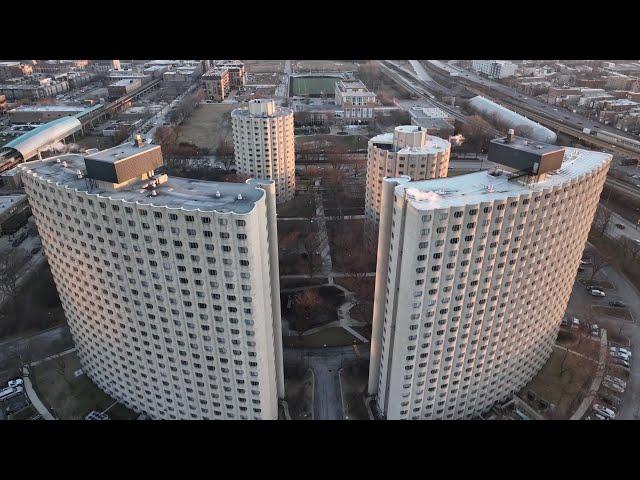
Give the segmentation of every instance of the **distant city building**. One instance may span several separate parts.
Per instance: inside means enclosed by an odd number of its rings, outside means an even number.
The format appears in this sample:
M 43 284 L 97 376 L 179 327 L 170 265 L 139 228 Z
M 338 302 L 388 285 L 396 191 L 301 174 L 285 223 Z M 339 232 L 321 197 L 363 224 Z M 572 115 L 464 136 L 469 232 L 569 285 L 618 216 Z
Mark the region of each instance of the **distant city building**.
M 375 93 L 369 91 L 365 85 L 360 80 L 340 80 L 335 83 L 335 103 L 342 107 L 343 117 L 347 123 L 366 123 L 372 120 L 373 116 L 373 112 L 376 105 L 376 97 Z
M 416 125 L 421 127 L 425 130 L 427 134 L 447 138 L 455 132 L 454 124 L 455 117 L 436 106 L 429 104 L 411 106 L 409 111 L 412 125 Z
M 164 164 L 159 146 L 145 146 L 140 140 L 86 156 L 70 155 L 22 164 L 22 178 L 84 373 L 106 393 L 133 410 L 155 419 L 278 419 L 278 398 L 284 398 L 275 191 L 273 182 L 253 180 L 244 184 L 211 182 L 168 177 L 154 172 Z
M 80 106 L 60 105 L 22 105 L 8 111 L 7 114 L 10 122 L 14 124 L 25 123 L 43 123 L 63 117 L 76 115 L 86 109 Z
M 142 86 L 141 80 L 137 79 L 122 79 L 108 86 L 108 95 L 110 99 L 116 99 L 134 91 Z
M 610 154 L 540 144 L 513 136 L 492 141 L 488 159 L 503 166 L 504 171 L 484 171 L 450 178 L 411 182 L 408 178 L 386 178 L 383 184 L 368 392 L 375 397 L 379 414 L 388 419 L 469 419 L 489 410 L 497 402 L 506 400 L 525 386 L 543 366 L 551 354 L 572 289 L 579 264 L 611 160 Z
M 365 235 L 367 242 L 371 247 L 375 246 L 378 236 L 378 228 L 380 215 L 383 184 L 384 177 L 397 177 L 407 175 L 419 180 L 443 177 L 447 176 L 451 145 L 447 140 L 427 135 L 426 130 L 419 126 L 409 125 L 396 127 L 393 133 L 386 133 L 371 138 L 368 143 L 367 171 L 366 180 L 365 207 Z
M 29 75 L 33 73 L 33 67 L 24 63 L 18 62 L 0 62 L 0 81 L 11 78 Z
M 14 233 L 26 223 L 29 213 L 29 204 L 26 195 L 19 194 L 21 195 L 10 195 L 0 196 L 0 236 Z
M 120 60 L 112 60 L 112 66 L 113 70 L 120 70 L 121 68 Z
M 243 62 L 235 60 L 215 60 L 214 65 L 218 68 L 227 69 L 229 73 L 229 83 L 231 88 L 241 88 L 245 86 L 246 82 L 246 76 L 244 64 Z
M 205 95 L 208 100 L 223 101 L 229 93 L 230 89 L 230 79 L 229 70 L 225 68 L 212 67 L 201 77 L 205 88 Z
M 290 200 L 295 195 L 295 149 L 293 115 L 293 111 L 289 108 L 277 106 L 273 100 L 263 99 L 256 99 L 249 102 L 248 107 L 244 107 L 233 110 L 231 114 L 234 144 L 234 152 L 236 169 L 239 174 L 261 179 L 274 180 L 277 199 L 278 203 Z
M 471 65 L 474 70 L 490 77 L 499 78 L 506 78 L 515 75 L 517 65 L 509 61 L 495 60 L 473 60 Z

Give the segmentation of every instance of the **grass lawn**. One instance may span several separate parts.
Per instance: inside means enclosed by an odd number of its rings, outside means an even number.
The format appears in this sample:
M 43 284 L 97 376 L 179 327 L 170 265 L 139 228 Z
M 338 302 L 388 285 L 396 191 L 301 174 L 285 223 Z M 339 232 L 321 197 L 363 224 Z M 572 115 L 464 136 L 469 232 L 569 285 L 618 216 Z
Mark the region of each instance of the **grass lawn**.
M 325 216 L 339 216 L 364 215 L 365 199 L 364 189 L 359 194 L 353 195 L 348 195 L 342 194 L 337 197 L 334 197 L 327 194 L 323 195 L 323 204 Z M 361 225 L 357 226 L 362 229 Z
M 343 135 L 321 134 L 315 135 L 300 135 L 295 137 L 295 141 L 296 151 L 308 151 L 311 149 L 326 149 L 335 146 L 340 146 L 345 148 L 350 152 L 367 148 L 367 143 L 369 139 L 365 136 L 359 135 Z
M 289 411 L 292 420 L 311 420 L 313 407 L 312 402 L 312 398 L 314 385 L 312 372 L 309 368 L 301 378 L 294 375 L 285 375 L 285 385 L 286 399 L 288 403 Z
M 280 279 L 280 290 L 312 286 L 317 286 L 327 284 L 328 280 L 326 277 L 316 277 L 312 279 L 310 278 L 291 279 L 283 278 Z
M 278 217 L 284 218 L 299 217 L 310 217 L 315 216 L 316 208 L 314 196 L 309 194 L 301 194 L 294 197 L 294 198 L 287 202 L 277 205 L 277 211 Z
M 115 400 L 98 388 L 85 374 L 75 377 L 74 372 L 81 368 L 79 360 L 75 351 L 62 357 L 46 361 L 32 368 L 32 381 L 40 399 L 57 418 L 64 420 L 76 420 L 83 419 L 92 410 L 102 412 L 112 405 Z M 135 419 L 137 414 L 123 406 L 116 404 L 106 413 L 110 418 L 117 420 Z
M 313 71 L 311 72 L 319 71 L 336 72 L 353 71 L 357 71 L 358 67 L 356 63 L 340 60 L 298 60 L 300 61 L 292 61 L 292 65 L 295 62 L 295 68 L 296 72 Z
M 368 413 L 364 403 L 363 394 L 367 386 L 368 380 L 368 364 L 364 363 L 358 367 L 350 362 L 340 371 L 342 394 L 342 398 L 344 401 L 344 411 L 345 419 L 352 420 L 369 420 Z
M 320 303 L 312 309 L 308 317 L 297 312 L 293 303 L 297 295 L 301 295 L 304 292 L 288 293 L 281 293 L 281 306 L 282 314 L 289 322 L 290 327 L 296 331 L 301 332 L 333 322 L 338 319 L 337 313 L 337 309 L 344 301 L 344 293 L 335 287 L 331 286 L 323 286 L 316 289 L 312 288 L 307 290 L 317 291 L 320 298 Z M 293 299 L 291 308 L 287 308 L 289 296 Z
M 231 124 L 230 111 L 238 106 L 234 104 L 207 104 L 205 103 L 198 106 L 194 112 L 180 126 L 180 134 L 179 141 L 191 143 L 201 148 L 215 149 L 223 138 L 227 137 L 232 143 L 231 130 Z
M 554 348 L 552 355 L 543 368 L 524 389 L 525 392 L 531 390 L 539 397 L 557 406 L 554 418 L 563 419 L 568 419 L 578 406 L 587 392 L 595 373 L 597 364 L 594 362 L 558 348 Z
M 600 343 L 600 338 L 594 338 L 587 334 L 579 334 L 576 330 L 561 328 L 558 334 L 556 343 L 575 352 L 582 354 L 597 361 L 599 359 Z
M 354 343 L 360 343 L 356 338 L 344 329 L 340 327 L 332 327 L 313 334 L 300 337 L 296 336 L 287 336 L 283 337 L 283 345 L 286 347 L 295 347 L 318 348 L 322 347 L 326 344 L 327 347 L 338 346 L 346 346 L 351 345 Z

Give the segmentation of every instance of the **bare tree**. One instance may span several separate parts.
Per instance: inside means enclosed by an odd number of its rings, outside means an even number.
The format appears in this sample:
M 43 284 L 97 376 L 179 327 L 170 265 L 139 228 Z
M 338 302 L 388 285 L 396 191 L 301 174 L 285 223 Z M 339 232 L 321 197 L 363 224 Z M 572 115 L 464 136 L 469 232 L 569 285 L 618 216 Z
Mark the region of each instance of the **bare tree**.
M 593 226 L 597 230 L 599 234 L 603 236 L 605 235 L 612 217 L 612 212 L 609 210 L 601 206 L 598 206 L 594 220 Z
M 303 316 L 307 319 L 310 317 L 311 313 L 323 303 L 322 299 L 316 289 L 308 289 L 296 294 L 294 301 L 294 308 L 297 313 Z
M 317 232 L 308 227 L 301 237 L 301 249 L 303 257 L 306 261 L 309 274 L 312 278 L 321 265 L 321 259 L 318 251 L 322 243 L 320 237 Z
M 27 260 L 26 252 L 21 248 L 16 248 L 12 254 L 4 255 L 0 256 L 0 294 L 12 301 L 18 296 L 19 290 L 17 285 L 23 267 Z
M 221 141 L 215 151 L 216 157 L 224 166 L 228 172 L 235 163 L 234 156 L 234 148 L 232 143 L 227 138 L 221 139 Z
M 592 264 L 591 266 L 592 270 L 589 282 L 590 283 L 592 282 L 599 271 L 603 268 L 611 263 L 610 259 L 608 258 L 596 255 L 592 259 Z

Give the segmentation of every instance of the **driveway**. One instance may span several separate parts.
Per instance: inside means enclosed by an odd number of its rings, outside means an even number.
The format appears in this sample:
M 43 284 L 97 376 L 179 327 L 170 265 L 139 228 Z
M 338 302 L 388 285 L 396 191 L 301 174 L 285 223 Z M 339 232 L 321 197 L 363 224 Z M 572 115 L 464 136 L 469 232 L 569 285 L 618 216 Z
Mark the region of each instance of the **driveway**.
M 355 358 L 356 354 L 351 346 L 343 347 L 309 348 L 310 349 L 290 348 L 284 348 L 284 358 L 290 360 L 306 360 L 313 372 L 315 377 L 314 392 L 314 420 L 344 420 L 339 379 L 339 371 L 346 360 Z

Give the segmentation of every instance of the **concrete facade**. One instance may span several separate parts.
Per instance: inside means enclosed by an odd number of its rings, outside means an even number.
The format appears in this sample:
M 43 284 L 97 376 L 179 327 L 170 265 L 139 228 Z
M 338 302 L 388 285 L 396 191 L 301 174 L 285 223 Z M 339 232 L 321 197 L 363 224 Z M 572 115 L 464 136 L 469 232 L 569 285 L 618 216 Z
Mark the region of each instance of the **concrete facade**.
M 448 168 L 451 146 L 449 142 L 440 138 L 427 135 L 425 128 L 413 125 L 395 127 L 394 133 L 385 133 L 372 138 L 368 143 L 367 171 L 365 201 L 365 237 L 369 246 L 374 247 L 377 240 L 383 187 L 382 185 L 384 177 L 396 177 L 407 175 L 416 180 L 446 177 Z
M 236 169 L 239 174 L 257 178 L 275 181 L 277 203 L 289 201 L 295 195 L 295 150 L 293 112 L 290 108 L 276 106 L 274 100 L 259 99 L 250 101 L 248 107 L 234 109 L 231 114 L 234 143 L 234 150 Z
M 549 358 L 571 291 L 611 158 L 608 154 L 567 148 L 562 166 L 559 170 L 537 177 L 512 177 L 505 172 L 480 172 L 445 179 L 412 182 L 407 178 L 386 178 L 383 187 L 368 392 L 375 396 L 378 410 L 386 419 L 470 419 L 490 409 L 493 404 L 506 400 L 530 381 Z
M 127 165 L 127 179 L 116 185 L 86 177 L 83 157 L 75 154 L 21 165 L 23 182 L 84 371 L 101 389 L 130 408 L 154 419 L 278 419 L 278 398 L 284 398 L 275 198 L 274 182 L 252 180 L 244 184 L 206 182 L 136 171 L 135 164 Z

